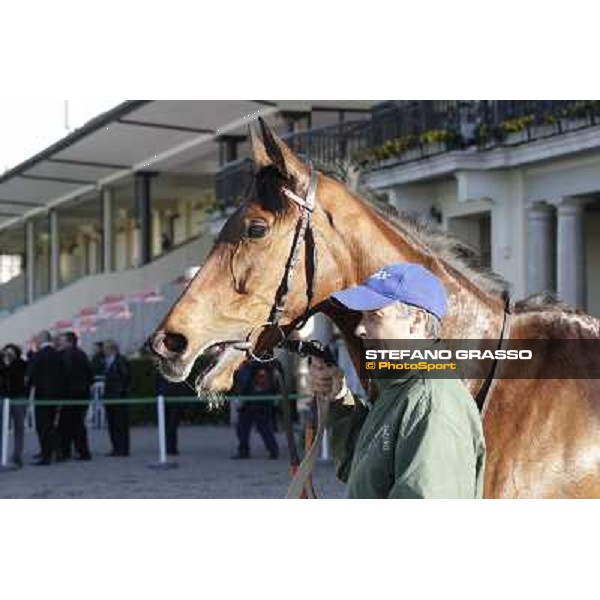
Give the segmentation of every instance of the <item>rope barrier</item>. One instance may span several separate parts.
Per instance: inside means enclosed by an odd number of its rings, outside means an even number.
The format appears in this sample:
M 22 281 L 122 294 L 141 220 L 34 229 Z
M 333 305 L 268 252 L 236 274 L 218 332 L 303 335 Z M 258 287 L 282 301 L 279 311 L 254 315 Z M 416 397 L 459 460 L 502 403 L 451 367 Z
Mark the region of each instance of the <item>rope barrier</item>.
M 196 404 L 224 403 L 234 401 L 240 401 L 249 402 L 271 400 L 278 403 L 281 402 L 281 395 L 261 395 L 241 396 L 224 396 L 217 401 L 209 398 L 191 397 L 164 397 L 165 403 L 178 404 L 185 403 Z M 93 398 L 87 399 L 58 399 L 46 400 L 38 399 L 34 400 L 34 406 L 86 406 L 95 399 Z M 152 404 L 156 403 L 156 396 L 151 397 L 129 398 L 105 398 L 98 400 L 105 405 L 131 405 Z M 29 405 L 29 399 L 15 399 L 10 402 L 15 405 Z M 311 396 L 307 394 L 290 394 L 289 399 L 297 399 L 310 398 Z
M 153 397 L 131 398 L 100 398 L 95 395 L 88 399 L 73 399 L 33 400 L 29 398 L 13 399 L 5 398 L 1 400 L 0 407 L 2 418 L 0 453 L 0 471 L 12 469 L 8 462 L 8 447 L 10 412 L 10 404 L 25 406 L 32 408 L 36 406 L 52 406 L 65 407 L 69 406 L 120 405 L 140 405 L 155 404 L 157 409 L 158 440 L 159 462 L 149 466 L 156 468 L 176 468 L 178 463 L 172 463 L 167 460 L 166 443 L 165 409 L 167 404 L 208 404 L 215 401 L 214 399 L 188 396 L 182 397 L 167 397 L 160 395 Z M 220 403 L 243 401 L 243 402 L 268 401 L 273 401 L 278 404 L 282 403 L 283 395 L 230 395 L 219 398 Z M 328 440 L 325 439 L 321 449 L 321 460 L 329 460 Z M 287 396 L 289 400 L 311 398 L 310 394 L 291 394 Z

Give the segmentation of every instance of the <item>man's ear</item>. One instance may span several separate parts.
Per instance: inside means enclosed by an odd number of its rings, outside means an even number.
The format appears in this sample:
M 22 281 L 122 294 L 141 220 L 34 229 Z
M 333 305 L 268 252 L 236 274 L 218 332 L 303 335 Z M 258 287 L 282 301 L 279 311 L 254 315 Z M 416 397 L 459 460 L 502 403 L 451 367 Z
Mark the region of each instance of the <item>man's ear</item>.
M 290 180 L 296 192 L 306 192 L 309 184 L 309 168 L 269 127 L 262 118 L 259 117 L 259 123 L 261 128 L 265 150 L 272 163 L 286 180 Z
M 420 309 L 414 312 L 415 313 L 410 325 L 410 333 L 420 333 L 424 332 L 426 327 L 427 321 L 427 316 L 424 310 Z

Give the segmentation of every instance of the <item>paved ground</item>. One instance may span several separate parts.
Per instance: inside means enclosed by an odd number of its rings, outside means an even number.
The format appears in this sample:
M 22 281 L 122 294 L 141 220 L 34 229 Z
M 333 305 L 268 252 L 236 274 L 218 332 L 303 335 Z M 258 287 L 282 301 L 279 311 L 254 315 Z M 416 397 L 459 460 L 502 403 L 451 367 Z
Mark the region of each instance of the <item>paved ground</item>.
M 180 456 L 176 457 L 179 468 L 170 470 L 153 470 L 147 466 L 157 461 L 157 443 L 156 430 L 152 428 L 132 428 L 132 456 L 125 458 L 111 458 L 103 455 L 109 450 L 107 431 L 90 430 L 90 443 L 94 457 L 89 463 L 72 461 L 44 467 L 30 466 L 31 456 L 38 449 L 34 433 L 26 433 L 25 467 L 19 471 L 0 473 L 0 498 L 283 498 L 289 481 L 287 455 L 284 437 L 279 435 L 282 458 L 276 461 L 268 460 L 261 439 L 253 432 L 252 444 L 255 458 L 243 461 L 234 461 L 229 458 L 234 452 L 236 444 L 234 432 L 229 427 L 204 426 L 200 427 L 181 427 L 180 432 Z M 319 496 L 323 498 L 341 498 L 345 488 L 336 480 L 331 462 L 318 462 L 315 471 L 315 480 Z

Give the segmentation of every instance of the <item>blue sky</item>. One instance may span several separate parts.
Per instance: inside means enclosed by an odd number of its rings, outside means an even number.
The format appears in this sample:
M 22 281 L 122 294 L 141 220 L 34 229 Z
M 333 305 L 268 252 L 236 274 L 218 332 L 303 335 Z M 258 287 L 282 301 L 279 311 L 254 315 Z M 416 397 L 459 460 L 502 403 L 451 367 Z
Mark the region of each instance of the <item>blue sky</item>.
M 57 141 L 90 119 L 120 103 L 120 99 L 91 99 L 69 100 L 50 99 L 38 100 L 32 98 L 6 97 L 0 100 L 0 174 Z M 68 103 L 68 124 L 65 117 L 65 103 Z

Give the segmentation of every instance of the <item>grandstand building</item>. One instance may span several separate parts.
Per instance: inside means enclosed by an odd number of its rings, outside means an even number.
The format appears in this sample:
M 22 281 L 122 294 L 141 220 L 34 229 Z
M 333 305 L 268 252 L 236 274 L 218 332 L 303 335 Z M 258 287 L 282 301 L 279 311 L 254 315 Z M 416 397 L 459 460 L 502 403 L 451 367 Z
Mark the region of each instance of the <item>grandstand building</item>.
M 358 165 L 362 184 L 401 210 L 421 216 L 464 239 L 480 251 L 482 261 L 509 281 L 515 298 L 543 290 L 555 291 L 562 299 L 600 317 L 600 103 L 579 101 L 422 101 L 418 102 L 302 101 L 128 101 L 95 118 L 54 145 L 0 176 L 0 304 L 3 341 L 26 343 L 39 328 L 77 329 L 87 350 L 95 339 L 116 338 L 127 353 L 137 351 L 205 256 L 225 218 L 242 195 L 249 176 L 247 125 L 261 115 L 299 152 L 320 166 L 341 174 Z
M 33 334 L 43 328 L 77 330 L 87 351 L 95 339 L 115 338 L 126 353 L 136 352 L 181 291 L 195 268 L 203 261 L 232 205 L 218 195 L 231 179 L 220 175 L 249 153 L 248 125 L 260 115 L 284 136 L 302 129 L 319 128 L 351 118 L 369 118 L 370 101 L 127 101 L 92 120 L 57 143 L 0 176 L 0 305 L 3 340 L 26 344 Z

